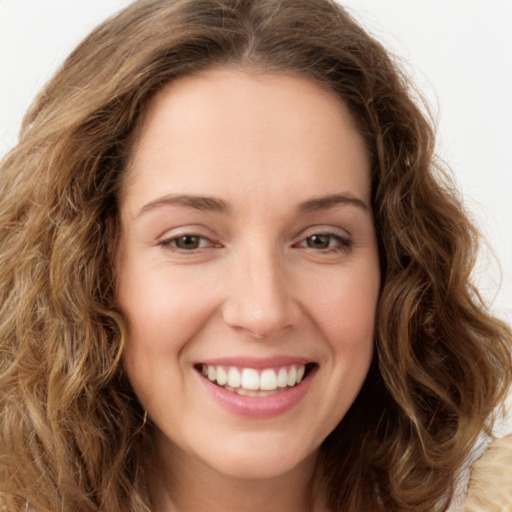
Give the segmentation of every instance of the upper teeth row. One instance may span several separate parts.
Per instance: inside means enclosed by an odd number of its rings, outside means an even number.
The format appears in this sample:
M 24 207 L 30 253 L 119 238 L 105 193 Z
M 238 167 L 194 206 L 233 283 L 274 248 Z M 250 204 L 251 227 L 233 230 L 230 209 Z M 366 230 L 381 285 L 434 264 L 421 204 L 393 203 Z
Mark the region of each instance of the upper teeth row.
M 247 390 L 255 390 L 269 391 L 296 385 L 303 379 L 305 371 L 305 365 L 295 365 L 274 369 L 270 368 L 259 371 L 251 368 L 244 368 L 202 365 L 202 374 L 211 381 L 216 383 L 221 386 L 227 385 L 231 388 L 235 389 L 240 387 Z

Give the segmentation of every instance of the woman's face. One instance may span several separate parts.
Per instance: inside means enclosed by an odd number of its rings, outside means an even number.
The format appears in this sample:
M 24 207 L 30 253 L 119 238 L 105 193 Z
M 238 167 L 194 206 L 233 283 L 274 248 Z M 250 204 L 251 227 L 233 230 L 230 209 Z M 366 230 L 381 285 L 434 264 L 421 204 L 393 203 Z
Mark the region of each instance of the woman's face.
M 266 478 L 285 473 L 313 460 L 317 448 L 342 418 L 360 390 L 372 357 L 375 315 L 380 282 L 377 244 L 370 202 L 370 165 L 365 146 L 346 107 L 331 93 L 305 78 L 286 74 L 251 74 L 227 67 L 176 80 L 155 97 L 146 115 L 132 154 L 121 203 L 118 299 L 128 325 L 128 338 L 124 356 L 125 367 L 136 394 L 156 426 L 158 451 L 176 463 L 195 463 L 224 475 L 248 478 Z

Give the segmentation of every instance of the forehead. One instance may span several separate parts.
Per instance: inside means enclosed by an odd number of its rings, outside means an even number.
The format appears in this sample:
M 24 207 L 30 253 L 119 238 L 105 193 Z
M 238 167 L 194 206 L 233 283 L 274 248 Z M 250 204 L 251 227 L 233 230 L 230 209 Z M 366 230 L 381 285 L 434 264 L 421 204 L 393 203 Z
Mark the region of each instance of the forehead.
M 317 195 L 332 193 L 332 187 L 347 188 L 369 200 L 369 161 L 364 141 L 357 131 L 355 123 L 347 107 L 334 93 L 304 77 L 286 73 L 266 74 L 230 68 L 221 68 L 181 78 L 169 84 L 152 99 L 140 126 L 132 152 L 125 187 L 132 201 L 141 204 L 166 190 L 170 192 L 223 196 L 229 195 L 230 185 L 242 187 L 250 197 L 260 192 L 270 199 L 274 189 L 285 188 L 290 195 L 305 195 L 312 187 Z

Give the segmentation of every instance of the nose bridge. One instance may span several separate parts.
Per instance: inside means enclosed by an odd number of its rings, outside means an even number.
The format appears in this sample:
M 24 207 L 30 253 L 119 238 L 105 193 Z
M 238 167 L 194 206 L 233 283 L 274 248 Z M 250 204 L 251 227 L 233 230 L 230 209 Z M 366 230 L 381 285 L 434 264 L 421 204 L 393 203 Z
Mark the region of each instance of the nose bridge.
M 242 250 L 238 251 L 230 271 L 230 280 L 229 293 L 224 306 L 224 317 L 227 324 L 258 337 L 268 337 L 293 324 L 296 318 L 296 309 L 291 292 L 290 285 L 282 255 L 268 243 L 258 243 L 254 240 Z

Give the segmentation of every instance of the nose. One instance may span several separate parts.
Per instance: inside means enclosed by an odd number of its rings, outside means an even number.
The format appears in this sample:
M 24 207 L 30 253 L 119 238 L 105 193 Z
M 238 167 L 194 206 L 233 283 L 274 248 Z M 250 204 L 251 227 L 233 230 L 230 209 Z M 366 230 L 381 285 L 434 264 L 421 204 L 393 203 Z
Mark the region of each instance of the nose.
M 258 249 L 248 250 L 243 254 L 238 255 L 227 276 L 227 296 L 223 306 L 223 316 L 225 323 L 234 329 L 258 338 L 270 338 L 295 325 L 299 317 L 300 308 L 294 296 L 292 279 L 288 276 L 283 264 L 272 250 L 263 250 L 260 246 Z

